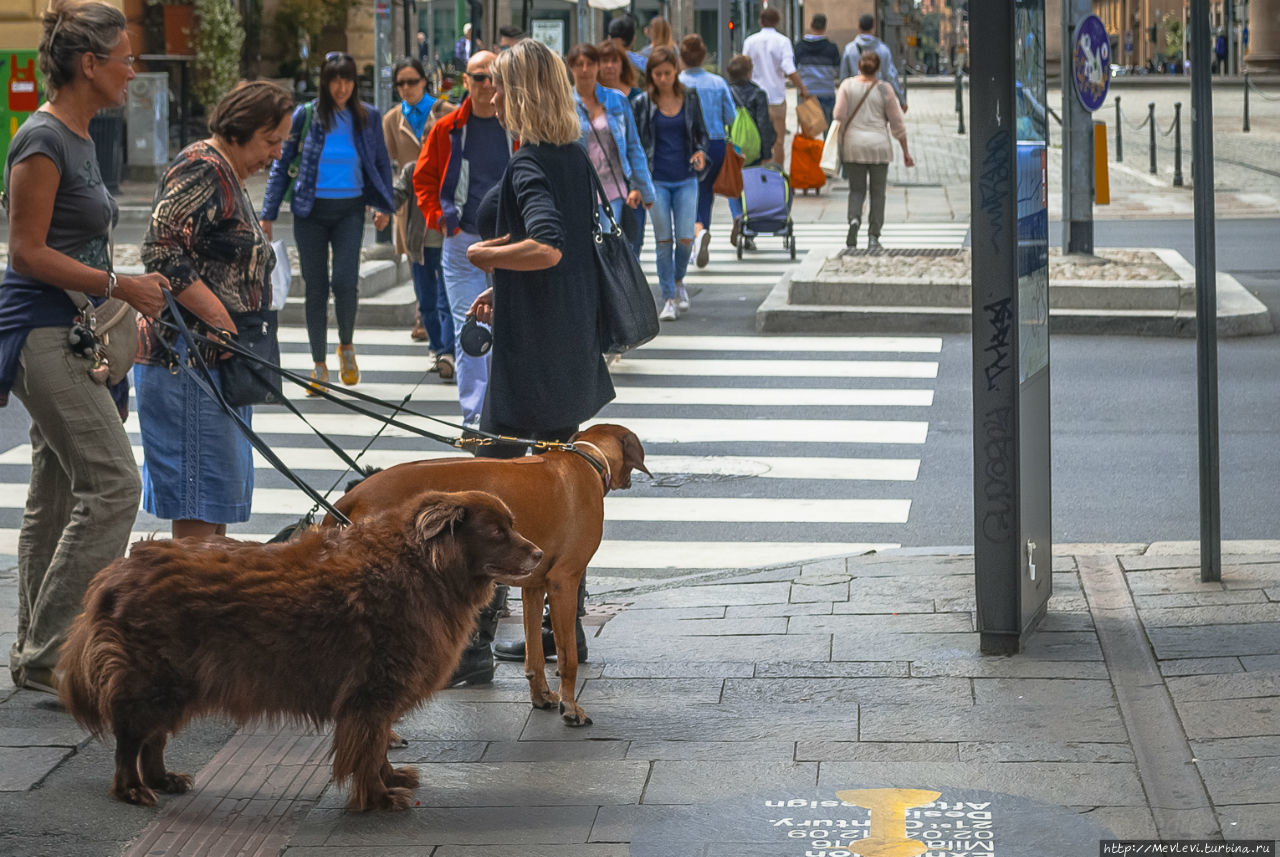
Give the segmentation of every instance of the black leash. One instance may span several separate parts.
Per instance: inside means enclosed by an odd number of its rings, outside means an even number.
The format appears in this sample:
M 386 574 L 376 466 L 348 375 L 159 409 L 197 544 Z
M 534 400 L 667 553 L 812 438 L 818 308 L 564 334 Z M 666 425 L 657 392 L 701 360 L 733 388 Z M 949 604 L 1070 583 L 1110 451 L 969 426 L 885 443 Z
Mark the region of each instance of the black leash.
M 215 401 L 256 449 L 281 473 L 344 526 L 351 524 L 349 519 L 288 467 L 274 452 L 266 442 L 248 425 L 235 408 L 226 401 L 214 380 L 193 335 L 186 324 L 171 292 L 164 290 L 166 304 L 175 321 L 174 325 L 186 343 L 190 357 L 197 365 L 199 372 L 194 370 L 172 350 L 170 356 L 171 362 L 170 371 L 178 370 L 186 372 L 193 382 Z
M 303 388 L 311 388 L 322 398 L 353 412 L 377 420 L 387 426 L 392 426 L 464 451 L 500 443 L 525 446 L 535 450 L 563 449 L 577 454 L 590 462 L 595 469 L 603 475 L 603 467 L 591 457 L 567 442 L 542 440 L 495 434 L 465 427 L 406 407 L 403 401 L 398 405 L 330 382 L 313 379 L 283 368 L 246 349 L 230 338 L 204 337 L 206 342 L 235 354 L 273 372 Z M 396 413 L 427 420 L 458 430 L 461 434 L 455 437 L 447 437 L 395 419 Z M 388 416 L 358 405 L 339 396 L 335 393 L 393 412 Z M 332 448 L 336 445 L 308 422 L 308 426 Z M 300 416 L 294 405 L 284 396 L 287 407 Z M 173 326 L 161 321 L 162 325 Z M 346 460 L 345 453 L 339 454 Z

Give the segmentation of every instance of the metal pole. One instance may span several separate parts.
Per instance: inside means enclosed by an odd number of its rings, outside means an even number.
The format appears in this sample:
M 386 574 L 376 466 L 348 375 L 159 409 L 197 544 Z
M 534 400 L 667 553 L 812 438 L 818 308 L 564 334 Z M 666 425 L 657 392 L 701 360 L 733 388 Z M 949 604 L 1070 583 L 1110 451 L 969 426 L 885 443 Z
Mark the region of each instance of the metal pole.
M 962 135 L 966 134 L 964 115 L 963 82 L 963 76 L 961 70 L 957 67 L 955 75 L 955 89 L 956 111 L 958 118 L 958 123 L 957 134 Z
M 1122 122 L 1122 118 L 1120 96 L 1115 96 L 1115 108 L 1116 118 L 1115 122 L 1116 128 L 1116 159 L 1117 163 L 1123 162 Z
M 1091 115 L 1077 96 L 1069 58 L 1073 56 L 1078 26 L 1091 12 L 1090 0 L 1063 0 L 1061 11 L 1063 72 L 1061 76 L 1062 130 L 1062 210 L 1063 252 L 1068 253 L 1092 254 L 1094 250 L 1093 201 L 1093 127 Z
M 1221 532 L 1216 295 L 1216 282 L 1212 92 L 1209 66 L 1202 62 L 1192 62 L 1192 148 L 1194 183 L 1194 239 L 1197 319 L 1197 373 L 1198 391 L 1201 581 L 1210 582 L 1221 580 Z M 1191 0 L 1191 44 L 1207 45 L 1209 15 L 1208 0 Z
M 1243 132 L 1250 132 L 1249 101 L 1249 93 L 1250 85 L 1249 72 L 1246 71 L 1244 75 L 1243 112 Z
M 1155 119 L 1155 104 L 1153 102 L 1149 104 L 1148 120 L 1149 134 L 1149 154 L 1150 162 L 1149 171 L 1152 175 L 1157 173 L 1156 158 L 1156 135 L 1157 133 Z
M 404 39 L 404 55 L 408 57 L 416 57 L 415 43 L 416 27 L 412 26 L 415 8 L 415 0 L 402 0 Z
M 1182 155 L 1181 102 L 1175 102 L 1175 117 L 1174 122 L 1175 144 L 1175 164 L 1173 180 L 1173 186 L 1178 187 L 1183 186 Z

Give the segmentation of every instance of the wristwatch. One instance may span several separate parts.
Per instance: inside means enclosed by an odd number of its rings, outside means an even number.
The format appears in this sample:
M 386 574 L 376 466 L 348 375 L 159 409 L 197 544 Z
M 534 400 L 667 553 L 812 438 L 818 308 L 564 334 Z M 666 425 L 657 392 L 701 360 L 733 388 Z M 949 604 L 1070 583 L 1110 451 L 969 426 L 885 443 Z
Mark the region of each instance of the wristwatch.
M 117 276 L 113 270 L 108 270 L 108 280 L 105 295 L 106 298 L 110 299 L 114 290 L 117 286 Z

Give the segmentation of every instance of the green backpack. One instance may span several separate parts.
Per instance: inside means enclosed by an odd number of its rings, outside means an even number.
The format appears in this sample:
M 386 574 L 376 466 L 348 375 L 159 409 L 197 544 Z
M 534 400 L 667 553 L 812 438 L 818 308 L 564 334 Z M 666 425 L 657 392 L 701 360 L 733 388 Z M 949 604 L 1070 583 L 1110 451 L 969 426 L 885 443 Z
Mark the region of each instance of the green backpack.
M 729 141 L 736 146 L 746 164 L 752 163 L 760 157 L 761 139 L 756 124 L 745 107 L 739 106 L 729 132 Z

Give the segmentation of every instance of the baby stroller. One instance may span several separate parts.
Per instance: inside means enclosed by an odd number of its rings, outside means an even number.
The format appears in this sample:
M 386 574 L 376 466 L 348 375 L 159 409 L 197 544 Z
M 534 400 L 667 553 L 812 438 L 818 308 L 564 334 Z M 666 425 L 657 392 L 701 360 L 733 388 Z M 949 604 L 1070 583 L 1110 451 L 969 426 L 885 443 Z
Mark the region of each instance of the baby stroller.
M 742 215 L 742 231 L 744 235 L 754 235 L 769 234 L 782 237 L 785 250 L 789 248 L 791 260 L 797 258 L 793 224 L 791 217 L 792 192 L 787 176 L 774 166 L 743 168 Z M 744 242 L 740 241 L 737 248 L 737 258 L 742 259 Z

